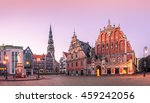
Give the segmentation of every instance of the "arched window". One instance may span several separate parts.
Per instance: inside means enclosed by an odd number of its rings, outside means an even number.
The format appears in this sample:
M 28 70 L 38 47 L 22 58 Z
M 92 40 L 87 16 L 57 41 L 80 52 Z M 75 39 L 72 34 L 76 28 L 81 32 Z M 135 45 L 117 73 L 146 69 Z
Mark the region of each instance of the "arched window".
M 113 43 L 111 43 L 111 49 L 113 49 Z
M 73 59 L 73 54 L 71 54 L 71 59 Z
M 76 53 L 76 58 L 78 58 L 78 53 Z
M 103 45 L 105 44 L 102 44 L 102 48 L 103 50 L 105 46 Z
M 118 48 L 118 40 L 115 45 L 116 45 L 116 48 Z
M 81 61 L 81 66 L 83 66 L 83 61 Z
M 124 47 L 124 42 L 122 40 L 120 43 L 120 50 L 123 51 Z
M 106 45 L 106 49 L 108 49 L 108 42 Z
M 78 62 L 76 62 L 76 66 L 78 66 Z

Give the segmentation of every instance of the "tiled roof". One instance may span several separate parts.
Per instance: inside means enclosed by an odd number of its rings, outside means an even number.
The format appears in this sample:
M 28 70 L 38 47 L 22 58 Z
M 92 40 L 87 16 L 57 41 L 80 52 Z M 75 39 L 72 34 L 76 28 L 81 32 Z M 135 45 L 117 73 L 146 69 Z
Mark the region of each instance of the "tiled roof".
M 22 52 L 26 53 L 24 52 L 29 49 L 29 50 L 31 53 L 32 55 L 33 53 L 30 48 L 29 46 Z
M 80 44 L 86 56 L 89 57 L 91 55 L 89 55 L 91 47 L 88 42 L 86 43 L 82 41 L 79 41 Z
M 67 52 L 63 52 L 63 53 L 67 58 L 68 53 Z
M 33 54 L 33 58 L 36 59 L 37 58 L 44 59 L 45 57 L 44 53 L 43 55 L 41 55 Z

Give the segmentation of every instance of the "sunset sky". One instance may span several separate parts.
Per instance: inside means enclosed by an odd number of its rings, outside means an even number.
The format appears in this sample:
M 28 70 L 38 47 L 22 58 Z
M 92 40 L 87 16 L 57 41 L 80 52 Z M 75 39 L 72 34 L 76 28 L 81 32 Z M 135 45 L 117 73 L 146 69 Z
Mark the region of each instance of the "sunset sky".
M 108 19 L 110 19 L 112 24 L 117 26 L 120 24 L 121 29 L 126 35 L 131 44 L 131 45 L 135 52 L 138 58 L 143 56 L 143 50 L 144 46 L 148 47 L 150 53 L 150 0 L 0 0 L 0 45 L 4 44 L 7 45 L 16 45 L 25 47 L 24 49 L 28 46 L 30 47 L 33 53 L 38 54 L 42 54 L 47 52 L 48 35 L 50 26 L 51 23 L 53 33 L 55 49 L 55 54 L 57 61 L 62 55 L 62 51 L 68 51 L 71 40 L 71 38 L 73 35 L 74 27 L 76 32 L 78 39 L 86 42 L 88 41 L 93 47 L 95 44 L 95 42 L 99 34 L 100 28 L 103 29 L 103 27 L 107 25 Z

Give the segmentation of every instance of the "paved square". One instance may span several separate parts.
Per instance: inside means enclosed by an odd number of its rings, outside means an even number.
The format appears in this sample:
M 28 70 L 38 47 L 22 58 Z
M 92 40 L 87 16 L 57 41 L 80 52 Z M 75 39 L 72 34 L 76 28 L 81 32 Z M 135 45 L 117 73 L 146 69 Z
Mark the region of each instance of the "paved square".
M 10 80 L 10 76 L 9 79 L 9 81 L 5 81 L 4 78 L 5 77 L 0 77 L 0 85 L 3 86 L 150 86 L 150 74 L 147 74 L 144 78 L 142 74 L 137 74 L 139 75 L 127 76 L 103 76 L 99 77 L 93 76 L 75 76 L 57 75 L 49 75 L 43 76 L 44 78 L 40 80 L 35 80 L 37 79 L 31 80 L 33 79 L 29 80 L 21 79 L 17 81 Z M 35 77 L 36 79 L 36 76 Z

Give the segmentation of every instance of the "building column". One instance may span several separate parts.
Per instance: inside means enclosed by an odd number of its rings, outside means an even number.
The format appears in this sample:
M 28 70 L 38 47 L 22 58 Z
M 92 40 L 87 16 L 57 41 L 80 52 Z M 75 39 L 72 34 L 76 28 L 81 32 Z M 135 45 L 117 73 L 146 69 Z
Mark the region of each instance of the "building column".
M 128 74 L 133 74 L 134 72 L 134 70 L 132 60 L 129 60 L 129 65 L 130 65 L 128 69 Z
M 123 74 L 124 69 L 122 68 L 124 67 L 120 67 L 119 70 L 119 74 Z

